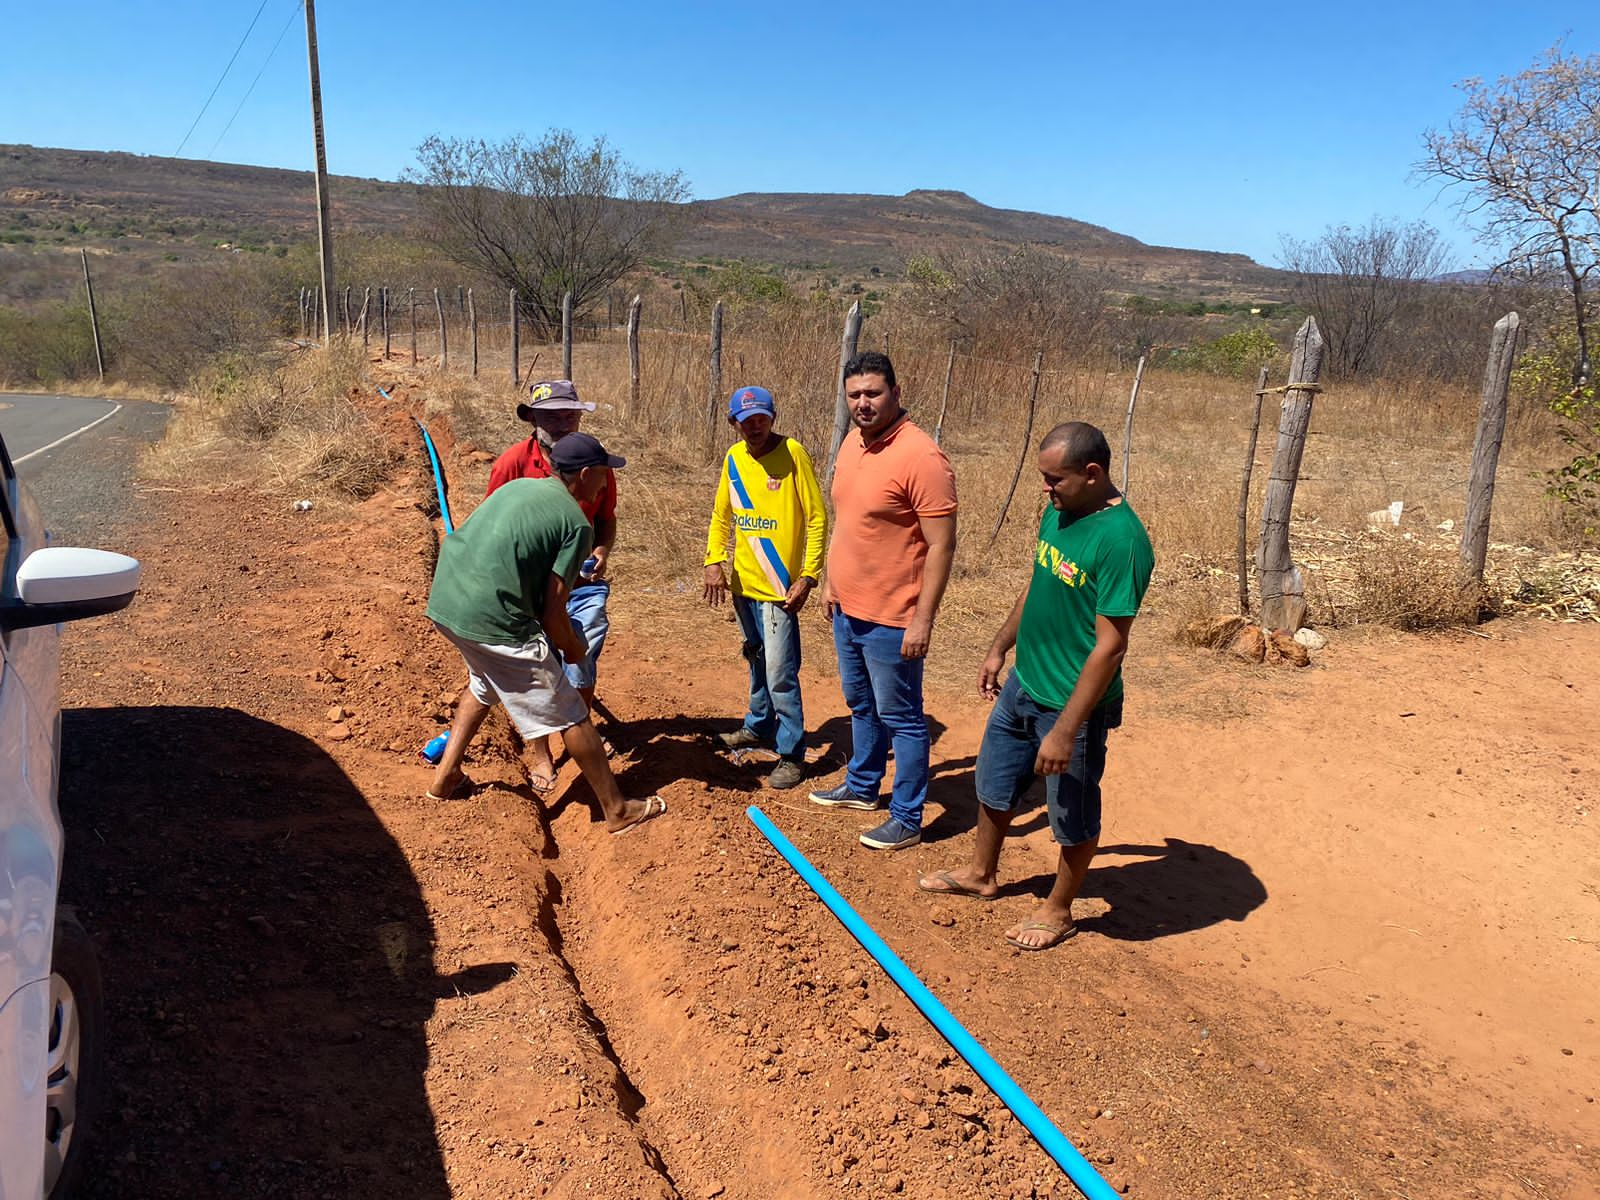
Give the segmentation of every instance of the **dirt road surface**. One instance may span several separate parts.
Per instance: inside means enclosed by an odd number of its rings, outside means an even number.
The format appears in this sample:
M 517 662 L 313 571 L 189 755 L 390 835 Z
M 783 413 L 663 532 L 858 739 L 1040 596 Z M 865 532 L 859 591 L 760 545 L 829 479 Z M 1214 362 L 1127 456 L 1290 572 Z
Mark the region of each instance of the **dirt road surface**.
M 975 818 L 969 777 L 986 710 L 974 694 L 933 693 L 935 779 L 924 845 L 886 858 L 854 844 L 865 820 L 763 790 L 759 765 L 713 754 L 704 733 L 737 720 L 745 684 L 734 628 L 685 592 L 630 586 L 622 555 L 600 693 L 619 720 L 623 789 L 667 796 L 671 812 L 626 838 L 608 838 L 571 763 L 553 801 L 535 803 L 498 714 L 467 765 L 479 788 L 459 803 L 430 804 L 417 748 L 448 719 L 460 663 L 423 618 L 433 539 L 420 475 L 354 510 L 292 512 L 287 498 L 186 485 L 138 492 L 129 530 L 147 582 L 131 610 L 68 631 L 63 808 L 69 831 L 67 890 L 101 943 L 112 1013 L 112 1093 L 96 1134 L 92 1196 L 1069 1197 L 1068 1181 L 752 829 L 742 810 L 758 802 L 1117 1187 L 1135 1197 L 1595 1198 L 1599 1176 L 1600 853 L 1590 715 L 1600 700 L 1600 628 L 1519 621 L 1490 625 L 1487 638 L 1339 635 L 1306 672 L 1237 667 L 1176 645 L 1157 617 L 1135 631 L 1126 724 L 1112 743 L 1105 845 L 1079 905 L 1081 936 L 1045 955 L 1013 952 L 1000 935 L 1046 884 L 1053 851 L 1036 816 L 1006 850 L 1004 898 L 991 906 L 918 894 L 916 874 L 961 860 Z M 835 681 L 813 660 L 803 675 L 823 772 L 838 769 L 849 729 Z M 809 615 L 807 651 L 822 653 L 821 612 Z

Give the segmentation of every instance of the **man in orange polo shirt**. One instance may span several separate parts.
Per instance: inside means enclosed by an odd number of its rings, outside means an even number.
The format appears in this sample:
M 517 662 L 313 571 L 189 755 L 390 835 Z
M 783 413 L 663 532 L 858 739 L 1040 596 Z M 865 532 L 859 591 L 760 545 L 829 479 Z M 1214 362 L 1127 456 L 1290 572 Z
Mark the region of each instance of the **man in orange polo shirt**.
M 919 843 L 929 770 L 930 741 L 923 706 L 923 667 L 936 614 L 948 580 L 954 554 L 957 501 L 954 474 L 944 453 L 903 411 L 892 362 L 886 355 L 870 350 L 856 355 L 844 367 L 843 382 L 855 429 L 845 437 L 837 455 L 831 493 L 835 508 L 835 529 L 828 553 L 824 585 L 825 608 L 832 623 L 842 691 L 852 713 L 852 753 L 845 780 L 830 790 L 810 793 L 811 801 L 823 806 L 871 811 L 879 809 L 889 747 L 894 747 L 895 771 L 886 821 L 861 835 L 860 842 L 871 849 L 899 850 Z

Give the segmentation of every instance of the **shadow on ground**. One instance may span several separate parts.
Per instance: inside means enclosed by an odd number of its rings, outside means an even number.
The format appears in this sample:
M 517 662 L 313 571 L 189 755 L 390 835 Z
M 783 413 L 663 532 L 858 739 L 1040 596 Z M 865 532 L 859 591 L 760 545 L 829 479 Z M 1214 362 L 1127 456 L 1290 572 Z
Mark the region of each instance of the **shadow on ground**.
M 511 963 L 477 964 L 445 978 L 434 972 L 432 924 L 407 861 L 359 791 L 314 741 L 232 709 L 155 707 L 72 710 L 64 714 L 61 808 L 67 832 L 64 900 L 75 905 L 100 947 L 108 1007 L 107 1101 L 91 1144 L 86 1194 L 107 1197 L 284 1196 L 445 1198 L 450 1194 L 425 1089 L 425 1025 L 440 995 L 484 992 L 511 976 Z

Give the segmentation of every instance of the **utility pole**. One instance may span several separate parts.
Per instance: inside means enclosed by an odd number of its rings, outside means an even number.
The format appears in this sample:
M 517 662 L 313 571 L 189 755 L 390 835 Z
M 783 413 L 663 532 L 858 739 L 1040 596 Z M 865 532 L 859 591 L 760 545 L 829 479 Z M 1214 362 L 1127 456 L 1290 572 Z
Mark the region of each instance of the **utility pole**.
M 93 336 L 99 378 L 103 383 L 105 376 L 103 350 L 87 256 L 86 249 L 80 249 L 87 296 L 87 300 Z
M 322 330 L 324 344 L 331 340 L 332 326 L 332 297 L 334 285 L 333 255 L 329 222 L 329 202 L 318 54 L 315 25 L 314 0 L 304 0 L 306 20 L 310 86 L 316 158 L 315 182 L 318 211 L 318 228 L 321 272 Z

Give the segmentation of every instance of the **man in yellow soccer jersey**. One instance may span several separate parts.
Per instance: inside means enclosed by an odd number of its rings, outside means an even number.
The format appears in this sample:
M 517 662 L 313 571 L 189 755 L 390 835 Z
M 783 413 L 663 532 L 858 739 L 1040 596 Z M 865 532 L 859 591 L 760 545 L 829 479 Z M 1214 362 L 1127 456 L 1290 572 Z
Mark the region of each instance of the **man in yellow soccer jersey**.
M 769 390 L 755 386 L 736 389 L 729 400 L 729 419 L 742 438 L 727 450 L 717 488 L 706 553 L 704 595 L 709 605 L 718 606 L 729 596 L 730 584 L 725 571 L 730 536 L 733 542 L 732 604 L 743 634 L 743 652 L 750 669 L 750 709 L 739 729 L 718 736 L 730 750 L 772 742 L 781 759 L 766 781 L 773 788 L 791 788 L 804 779 L 805 729 L 799 675 L 801 644 L 798 616 L 820 576 L 827 535 L 827 514 L 810 456 L 800 443 L 775 432 L 776 405 Z

